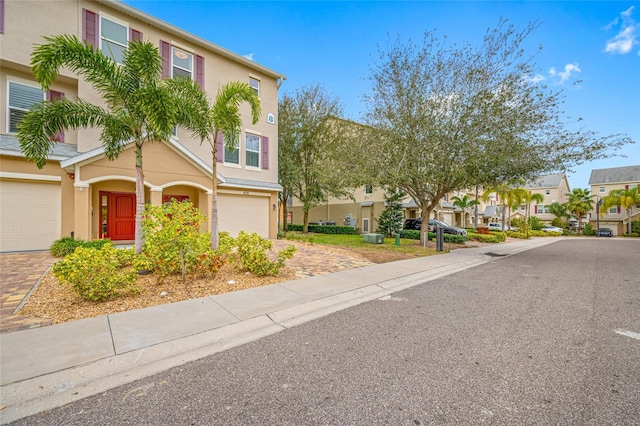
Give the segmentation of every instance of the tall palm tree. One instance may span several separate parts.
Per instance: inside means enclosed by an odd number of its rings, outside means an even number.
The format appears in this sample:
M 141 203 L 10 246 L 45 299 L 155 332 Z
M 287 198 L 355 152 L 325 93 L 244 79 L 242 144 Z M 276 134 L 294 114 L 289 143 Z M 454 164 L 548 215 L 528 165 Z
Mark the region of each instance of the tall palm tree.
M 640 193 L 637 187 L 629 189 L 622 189 L 612 190 L 607 196 L 603 197 L 603 203 L 600 211 L 602 215 L 609 207 L 618 206 L 626 210 L 628 225 L 628 233 L 632 234 L 632 226 L 631 219 L 634 207 L 640 207 Z
M 539 193 L 532 193 L 531 191 L 525 190 L 522 201 L 524 202 L 525 206 L 525 221 L 527 224 L 530 216 L 530 208 L 532 202 L 542 203 L 544 200 L 544 196 Z
M 465 214 L 468 209 L 472 207 L 480 204 L 477 199 L 471 200 L 466 194 L 461 197 L 456 196 L 452 197 L 452 204 L 456 207 L 460 208 L 462 211 L 463 222 L 462 226 L 464 227 L 466 223 L 465 218 Z
M 47 43 L 36 47 L 31 56 L 32 71 L 35 78 L 46 91 L 64 67 L 71 70 L 84 78 L 102 97 L 103 105 L 96 105 L 81 99 L 60 99 L 40 102 L 25 115 L 18 129 L 18 138 L 25 157 L 41 168 L 45 165 L 46 159 L 54 144 L 50 136 L 62 131 L 97 127 L 102 128 L 100 138 L 106 157 L 111 160 L 116 159 L 128 143 L 135 143 L 136 197 L 135 244 L 136 254 L 142 251 L 142 237 L 141 218 L 144 207 L 144 178 L 142 158 L 142 149 L 145 142 L 166 141 L 170 138 L 174 125 L 196 121 L 195 112 L 184 107 L 188 91 L 182 92 L 183 88 L 193 86 L 185 80 L 164 80 L 160 78 L 162 65 L 158 50 L 154 45 L 148 42 L 132 41 L 125 50 L 121 66 L 100 51 L 70 35 L 45 37 Z
M 591 197 L 590 190 L 588 189 L 576 188 L 568 195 L 567 209 L 571 212 L 577 217 L 578 221 L 579 232 L 582 228 L 582 219 L 583 215 L 592 210 L 594 201 Z
M 219 247 L 218 228 L 217 168 L 217 141 L 221 135 L 223 139 L 223 144 L 226 149 L 232 151 L 238 147 L 242 124 L 242 119 L 240 115 L 240 105 L 245 102 L 250 106 L 252 123 L 256 124 L 261 115 L 261 107 L 259 98 L 249 84 L 243 82 L 233 81 L 221 87 L 212 106 L 206 108 L 206 112 L 202 115 L 207 118 L 201 122 L 192 122 L 185 126 L 201 136 L 201 144 L 206 140 L 211 147 L 212 159 L 212 188 L 210 228 L 210 236 L 211 248 L 216 251 Z M 198 109 L 202 108 L 202 100 L 200 100 Z

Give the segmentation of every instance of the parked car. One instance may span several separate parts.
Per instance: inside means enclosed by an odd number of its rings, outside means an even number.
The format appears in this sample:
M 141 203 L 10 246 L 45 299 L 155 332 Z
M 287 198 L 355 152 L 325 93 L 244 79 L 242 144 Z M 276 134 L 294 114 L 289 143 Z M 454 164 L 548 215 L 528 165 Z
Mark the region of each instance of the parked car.
M 465 229 L 450 226 L 443 222 L 436 220 L 429 220 L 429 232 L 435 232 L 435 227 L 438 226 L 443 228 L 443 232 L 448 234 L 461 235 L 468 235 Z M 403 228 L 409 230 L 420 230 L 422 222 L 421 218 L 417 218 L 415 219 L 406 219 Z
M 541 230 L 545 232 L 555 232 L 562 233 L 563 231 L 563 229 L 555 226 L 549 225 L 545 225 Z
M 506 231 L 510 230 L 509 226 L 508 225 L 504 225 L 504 230 L 502 224 L 503 223 L 495 222 L 491 222 L 487 224 L 487 226 L 489 230 Z
M 612 230 L 609 228 L 599 228 L 601 229 L 597 230 L 595 235 L 598 237 L 612 237 Z

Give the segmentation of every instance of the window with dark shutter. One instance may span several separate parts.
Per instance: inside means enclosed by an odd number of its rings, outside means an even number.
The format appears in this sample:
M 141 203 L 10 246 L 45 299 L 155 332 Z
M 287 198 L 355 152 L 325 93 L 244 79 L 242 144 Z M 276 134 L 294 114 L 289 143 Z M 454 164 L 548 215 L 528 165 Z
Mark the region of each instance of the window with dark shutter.
M 95 13 L 84 8 L 82 17 L 83 23 L 83 35 L 82 33 L 83 40 L 94 46 L 94 48 L 98 46 L 98 15 Z
M 263 135 L 261 143 L 262 155 L 262 160 L 261 158 L 262 163 L 261 168 L 267 170 L 269 169 L 269 138 L 264 136 Z
M 60 99 L 64 98 L 64 93 L 59 91 L 49 90 L 46 95 L 47 100 L 53 100 Z M 61 131 L 53 135 L 51 139 L 54 141 L 59 142 L 64 142 L 64 133 L 65 132 Z

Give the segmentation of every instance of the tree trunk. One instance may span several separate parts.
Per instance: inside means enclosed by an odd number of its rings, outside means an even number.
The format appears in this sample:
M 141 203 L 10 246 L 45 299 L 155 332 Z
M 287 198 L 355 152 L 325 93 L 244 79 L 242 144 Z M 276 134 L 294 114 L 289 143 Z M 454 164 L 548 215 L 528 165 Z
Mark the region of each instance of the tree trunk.
M 287 232 L 288 230 L 288 209 L 286 200 L 282 202 L 281 201 L 282 206 L 283 220 L 283 227 L 282 225 L 283 232 Z
M 211 143 L 212 147 L 212 186 L 211 207 L 210 230 L 210 242 L 212 250 L 218 250 L 219 246 L 218 225 L 218 211 L 217 188 L 217 155 L 215 142 Z
M 479 204 L 477 204 L 473 207 L 475 207 L 474 218 L 474 228 L 477 228 L 478 226 L 479 210 L 478 212 L 479 206 Z M 475 189 L 475 200 L 478 201 L 479 191 L 478 186 L 476 186 Z
M 135 184 L 136 200 L 135 227 L 135 254 L 141 254 L 143 245 L 142 232 L 142 216 L 145 207 L 144 192 L 144 177 L 142 159 L 142 143 L 136 143 L 135 155 L 136 157 L 136 180 Z
M 632 209 L 631 207 L 627 209 L 628 228 L 628 232 L 626 233 L 631 234 L 632 232 Z
M 428 207 L 421 206 L 421 221 L 420 238 L 420 242 L 424 247 L 428 241 L 429 224 L 429 220 L 431 211 Z
M 308 232 L 308 219 L 309 215 L 308 210 L 304 210 L 303 223 L 303 232 L 306 233 Z

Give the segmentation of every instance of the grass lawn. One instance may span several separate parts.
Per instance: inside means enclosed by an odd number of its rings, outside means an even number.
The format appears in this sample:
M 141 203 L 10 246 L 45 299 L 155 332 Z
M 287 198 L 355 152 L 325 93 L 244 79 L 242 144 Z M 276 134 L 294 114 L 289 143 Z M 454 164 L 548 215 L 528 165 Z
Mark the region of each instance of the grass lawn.
M 334 246 L 353 251 L 358 253 L 375 263 L 383 263 L 396 260 L 440 254 L 435 249 L 435 244 L 431 241 L 425 249 L 418 240 L 408 239 L 400 239 L 400 246 L 395 246 L 395 238 L 384 238 L 384 244 L 378 244 L 364 243 L 362 235 L 347 235 L 317 234 L 313 233 L 307 234 L 289 232 L 287 236 L 294 240 L 298 240 L 310 242 L 314 244 L 320 244 Z M 448 248 L 448 244 L 445 244 L 445 253 Z

